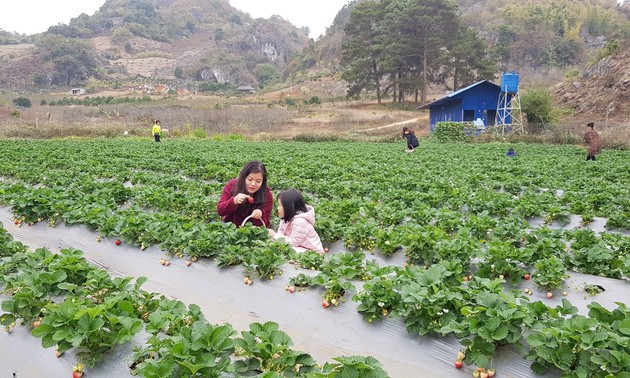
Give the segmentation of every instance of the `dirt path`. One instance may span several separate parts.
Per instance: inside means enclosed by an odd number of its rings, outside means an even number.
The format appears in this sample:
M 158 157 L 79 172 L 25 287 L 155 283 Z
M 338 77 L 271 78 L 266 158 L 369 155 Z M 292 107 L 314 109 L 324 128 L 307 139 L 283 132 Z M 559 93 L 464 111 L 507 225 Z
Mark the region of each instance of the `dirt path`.
M 365 132 L 370 131 L 383 129 L 391 127 L 400 126 L 413 123 L 416 123 L 420 121 L 420 118 L 413 118 L 415 119 L 411 119 L 399 122 L 392 123 L 382 126 L 376 127 L 360 130 L 361 132 Z

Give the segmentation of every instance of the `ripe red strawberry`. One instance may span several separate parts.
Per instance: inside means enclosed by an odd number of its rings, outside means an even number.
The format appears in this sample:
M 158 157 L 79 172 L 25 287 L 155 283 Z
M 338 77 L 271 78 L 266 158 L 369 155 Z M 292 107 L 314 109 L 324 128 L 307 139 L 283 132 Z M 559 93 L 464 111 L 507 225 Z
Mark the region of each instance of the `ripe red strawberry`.
M 526 280 L 530 280 L 531 277 L 530 274 L 526 274 L 522 277 Z
M 324 252 L 327 253 L 329 252 L 329 248 L 325 247 L 327 248 L 324 248 Z
M 291 293 L 294 293 L 295 291 L 295 287 L 293 286 L 289 286 L 287 290 Z
M 118 246 L 122 244 L 120 243 L 122 243 L 120 239 L 117 239 L 115 242 L 115 244 Z
M 248 200 L 249 203 L 252 204 L 254 203 L 254 199 L 253 197 L 249 197 Z
M 78 371 L 74 371 L 76 372 L 73 372 L 72 377 L 75 378 L 82 378 L 83 376 L 83 372 Z
M 457 369 L 461 369 L 463 364 L 462 361 L 457 360 L 454 364 Z
M 328 301 L 324 300 L 322 303 L 322 307 L 325 308 L 329 307 L 329 305 Z

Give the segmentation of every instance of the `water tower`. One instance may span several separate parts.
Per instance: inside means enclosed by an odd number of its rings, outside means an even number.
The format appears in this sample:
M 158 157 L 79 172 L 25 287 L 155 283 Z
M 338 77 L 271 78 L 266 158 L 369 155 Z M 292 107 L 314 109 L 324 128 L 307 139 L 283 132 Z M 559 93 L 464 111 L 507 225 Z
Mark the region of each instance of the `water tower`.
M 511 131 L 517 132 L 522 134 L 524 132 L 523 121 L 519 91 L 519 77 L 517 72 L 504 72 L 501 81 L 501 89 L 498 102 L 494 132 L 502 136 Z

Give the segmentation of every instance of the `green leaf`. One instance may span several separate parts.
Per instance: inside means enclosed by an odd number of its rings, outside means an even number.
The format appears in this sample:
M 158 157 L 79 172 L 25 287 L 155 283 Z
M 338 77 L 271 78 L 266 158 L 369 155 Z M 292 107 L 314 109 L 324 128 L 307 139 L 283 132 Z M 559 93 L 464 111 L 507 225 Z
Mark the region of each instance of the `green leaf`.
M 495 331 L 493 332 L 492 337 L 493 339 L 498 341 L 500 340 L 504 340 L 507 336 L 509 331 L 509 327 L 508 326 L 504 324 Z
M 622 334 L 630 336 L 630 318 L 620 321 L 618 329 Z
M 37 338 L 41 338 L 47 335 L 52 334 L 55 332 L 55 328 L 48 324 L 44 323 L 37 327 L 32 330 L 32 335 Z
M 146 282 L 148 281 L 148 278 L 143 276 L 141 276 L 136 279 L 134 287 L 136 290 L 140 290 L 141 286 Z
M 130 302 L 126 300 L 118 303 L 118 305 L 119 309 L 127 313 L 128 314 L 134 314 L 134 308 L 131 302 Z
M 546 372 L 546 367 L 538 362 L 533 362 L 530 367 L 531 369 L 535 374 L 542 375 Z

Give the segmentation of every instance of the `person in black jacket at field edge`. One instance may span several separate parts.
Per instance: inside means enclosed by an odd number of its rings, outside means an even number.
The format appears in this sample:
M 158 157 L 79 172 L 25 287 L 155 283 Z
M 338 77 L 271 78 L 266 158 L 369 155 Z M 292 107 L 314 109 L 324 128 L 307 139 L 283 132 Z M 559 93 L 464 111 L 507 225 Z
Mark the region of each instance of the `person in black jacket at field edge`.
M 407 144 L 407 148 L 406 152 L 412 152 L 416 149 L 415 148 L 419 146 L 419 143 L 414 131 L 410 128 L 406 127 L 403 127 L 402 132 L 402 137 L 406 140 Z

